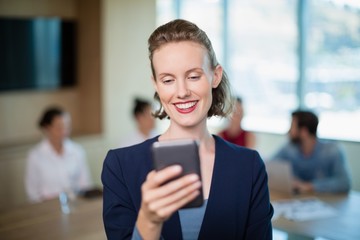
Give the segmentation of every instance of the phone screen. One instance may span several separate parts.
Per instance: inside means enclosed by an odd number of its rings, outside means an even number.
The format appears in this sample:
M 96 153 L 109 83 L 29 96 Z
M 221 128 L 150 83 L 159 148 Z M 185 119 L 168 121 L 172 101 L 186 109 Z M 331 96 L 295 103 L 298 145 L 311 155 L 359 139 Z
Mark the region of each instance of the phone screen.
M 173 165 L 178 165 L 182 166 L 183 171 L 179 177 L 192 173 L 196 173 L 201 180 L 201 174 L 199 152 L 198 144 L 195 140 L 185 139 L 179 140 L 171 140 L 167 141 L 155 142 L 152 146 L 152 150 L 154 167 L 156 170 L 160 170 L 166 167 Z M 203 192 L 201 187 L 200 193 L 194 200 L 181 208 L 189 208 L 198 207 L 202 206 L 203 202 Z

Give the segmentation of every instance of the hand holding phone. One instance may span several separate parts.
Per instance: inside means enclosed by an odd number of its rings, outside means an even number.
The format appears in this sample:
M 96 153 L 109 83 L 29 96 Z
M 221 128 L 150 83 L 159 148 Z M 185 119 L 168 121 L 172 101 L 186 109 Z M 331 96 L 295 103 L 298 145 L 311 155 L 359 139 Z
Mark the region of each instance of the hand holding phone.
M 166 167 L 173 165 L 180 165 L 183 171 L 180 176 L 176 177 L 176 179 L 186 175 L 194 173 L 198 175 L 201 181 L 201 174 L 199 152 L 198 145 L 195 140 L 185 139 L 180 140 L 171 140 L 167 141 L 155 142 L 152 146 L 153 162 L 156 170 L 160 170 Z M 200 194 L 192 201 L 187 204 L 181 208 L 187 208 L 200 207 L 203 203 L 203 191 L 200 187 Z

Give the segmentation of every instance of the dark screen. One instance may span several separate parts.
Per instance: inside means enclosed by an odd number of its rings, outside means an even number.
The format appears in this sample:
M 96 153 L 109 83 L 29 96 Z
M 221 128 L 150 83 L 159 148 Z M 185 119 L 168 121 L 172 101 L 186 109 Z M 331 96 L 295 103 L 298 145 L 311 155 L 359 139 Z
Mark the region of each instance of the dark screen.
M 5 91 L 25 89 L 54 89 L 76 85 L 76 25 L 74 21 L 64 20 L 57 18 L 38 18 L 26 19 L 0 18 L 0 91 Z

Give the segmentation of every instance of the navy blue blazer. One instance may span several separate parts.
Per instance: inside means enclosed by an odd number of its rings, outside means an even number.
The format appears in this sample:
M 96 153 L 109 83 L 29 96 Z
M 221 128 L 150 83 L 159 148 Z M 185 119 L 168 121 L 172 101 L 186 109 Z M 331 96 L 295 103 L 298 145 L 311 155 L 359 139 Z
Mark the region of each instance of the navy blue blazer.
M 213 136 L 215 140 L 215 161 L 209 197 L 198 239 L 249 239 L 253 240 L 266 239 L 272 239 L 272 229 L 271 220 L 273 213 L 273 209 L 270 203 L 265 166 L 259 154 L 255 151 L 232 144 L 217 136 Z M 149 172 L 153 169 L 151 152 L 150 148 L 153 142 L 158 141 L 158 136 L 137 145 L 109 151 L 105 159 L 102 172 L 103 194 L 103 218 L 107 239 L 127 239 L 131 238 L 141 203 L 141 186 Z M 178 212 L 176 212 L 163 224 L 162 237 L 166 240 L 173 240 L 182 239 L 182 232 Z

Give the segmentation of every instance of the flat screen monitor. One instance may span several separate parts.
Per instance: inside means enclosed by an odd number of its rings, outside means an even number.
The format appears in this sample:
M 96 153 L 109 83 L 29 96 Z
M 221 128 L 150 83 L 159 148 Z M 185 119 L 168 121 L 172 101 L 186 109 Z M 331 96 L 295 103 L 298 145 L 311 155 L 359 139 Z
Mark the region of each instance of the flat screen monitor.
M 10 18 L 0 17 L 0 92 L 29 89 L 55 89 L 72 86 L 76 85 L 76 22 L 73 20 L 66 20 L 58 18 L 48 18 L 44 17 L 30 18 Z

